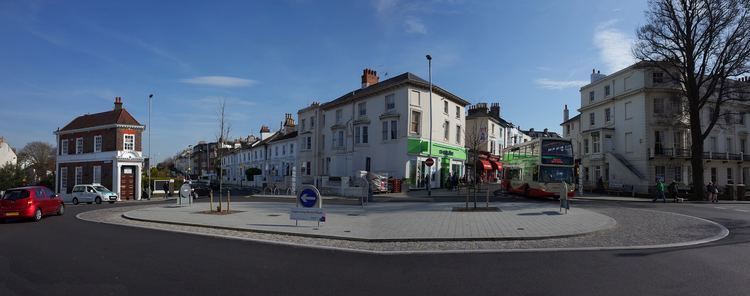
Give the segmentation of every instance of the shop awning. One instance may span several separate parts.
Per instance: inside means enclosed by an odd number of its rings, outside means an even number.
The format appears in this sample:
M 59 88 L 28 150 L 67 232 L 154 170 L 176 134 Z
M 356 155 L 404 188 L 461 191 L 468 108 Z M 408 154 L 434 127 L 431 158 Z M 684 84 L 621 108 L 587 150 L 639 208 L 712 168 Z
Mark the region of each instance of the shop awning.
M 492 166 L 488 160 L 483 159 L 479 159 L 479 160 L 482 164 L 484 168 L 484 170 L 491 170 L 493 169 Z
M 498 170 L 502 170 L 502 163 L 495 161 L 491 161 L 492 165 L 493 165 L 494 169 Z

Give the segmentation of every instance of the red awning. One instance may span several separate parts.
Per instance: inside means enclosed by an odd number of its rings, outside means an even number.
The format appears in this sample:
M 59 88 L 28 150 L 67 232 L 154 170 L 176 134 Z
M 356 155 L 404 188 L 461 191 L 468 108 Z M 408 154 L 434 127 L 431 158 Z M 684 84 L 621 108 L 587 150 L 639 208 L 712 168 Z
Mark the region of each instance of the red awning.
M 483 159 L 479 159 L 479 160 L 482 164 L 485 170 L 492 170 L 492 166 L 488 160 Z
M 492 163 L 493 167 L 497 170 L 502 170 L 502 163 L 496 161 L 492 161 Z

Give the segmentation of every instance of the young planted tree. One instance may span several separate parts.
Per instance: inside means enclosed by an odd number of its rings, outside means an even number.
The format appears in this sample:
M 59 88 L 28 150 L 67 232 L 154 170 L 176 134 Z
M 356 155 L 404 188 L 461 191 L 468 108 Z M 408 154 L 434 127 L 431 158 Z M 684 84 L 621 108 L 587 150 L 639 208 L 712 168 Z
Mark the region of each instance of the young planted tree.
M 636 58 L 662 70 L 666 78 L 670 79 L 678 85 L 679 94 L 686 103 L 685 113 L 690 131 L 694 194 L 697 199 L 703 199 L 703 143 L 721 117 L 732 116 L 737 110 L 731 106 L 734 101 L 747 100 L 745 83 L 734 79 L 748 74 L 750 57 L 750 0 L 652 0 L 646 13 L 647 23 L 637 30 L 637 41 L 633 51 Z M 701 118 L 701 111 L 705 108 L 712 111 L 707 118 Z
M 224 147 L 224 143 L 226 139 L 229 139 L 229 134 L 231 129 L 231 125 L 228 121 L 226 114 L 226 98 L 220 98 L 218 102 L 218 116 L 220 132 L 217 136 L 217 160 L 218 164 L 219 188 L 219 193 L 221 197 L 223 186 L 223 178 L 222 159 Z

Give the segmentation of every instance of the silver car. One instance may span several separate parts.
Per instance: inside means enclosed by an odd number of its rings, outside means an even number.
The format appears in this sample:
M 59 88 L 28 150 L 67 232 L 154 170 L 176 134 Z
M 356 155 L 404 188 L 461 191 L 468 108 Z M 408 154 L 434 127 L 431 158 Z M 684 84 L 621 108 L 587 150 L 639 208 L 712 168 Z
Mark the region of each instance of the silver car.
M 115 203 L 117 200 L 117 194 L 111 191 L 105 187 L 101 185 L 95 184 L 80 184 L 74 186 L 72 193 L 66 198 L 70 200 L 65 200 L 65 202 L 70 202 L 76 205 L 82 202 L 85 202 L 89 204 L 93 203 L 100 204 L 104 201 L 111 203 Z

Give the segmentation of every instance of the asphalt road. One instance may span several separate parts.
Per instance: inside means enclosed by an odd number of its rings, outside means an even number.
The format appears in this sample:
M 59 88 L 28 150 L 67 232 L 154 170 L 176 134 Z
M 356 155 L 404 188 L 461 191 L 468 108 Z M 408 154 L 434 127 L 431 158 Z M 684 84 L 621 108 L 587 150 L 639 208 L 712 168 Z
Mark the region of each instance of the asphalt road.
M 673 204 L 623 203 L 622 206 L 653 208 L 707 218 L 727 226 L 731 232 L 728 238 L 713 243 L 693 247 L 636 251 L 589 251 L 419 255 L 375 255 L 283 246 L 86 222 L 75 219 L 75 214 L 92 209 L 122 205 L 90 205 L 68 206 L 66 216 L 48 217 L 37 223 L 0 223 L 0 295 L 347 295 L 669 295 L 750 295 L 750 205 Z

